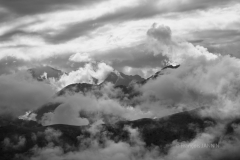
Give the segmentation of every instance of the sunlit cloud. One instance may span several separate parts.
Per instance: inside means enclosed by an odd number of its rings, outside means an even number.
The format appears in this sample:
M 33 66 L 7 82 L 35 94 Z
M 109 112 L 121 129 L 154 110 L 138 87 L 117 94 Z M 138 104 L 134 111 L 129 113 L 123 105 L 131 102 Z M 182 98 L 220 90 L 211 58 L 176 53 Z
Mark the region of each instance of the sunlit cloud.
M 146 32 L 153 23 L 163 24 L 170 27 L 173 33 L 173 37 L 202 45 L 210 49 L 221 52 L 223 49 L 218 49 L 220 44 L 216 44 L 212 47 L 212 41 L 218 34 L 219 43 L 231 42 L 235 44 L 238 39 L 222 33 L 226 30 L 234 30 L 238 33 L 240 14 L 239 15 L 240 4 L 233 0 L 228 2 L 219 0 L 215 1 L 184 0 L 178 1 L 174 0 L 168 1 L 162 1 L 126 0 L 119 2 L 115 0 L 108 0 L 110 1 L 88 2 L 78 3 L 74 1 L 69 2 L 68 7 L 63 7 L 55 10 L 50 8 L 44 11 L 37 11 L 33 14 L 29 9 L 29 14 L 18 15 L 17 17 L 9 18 L 1 24 L 0 31 L 0 50 L 1 54 L 0 58 L 10 56 L 26 60 L 43 60 L 55 56 L 69 55 L 69 58 L 72 54 L 81 53 L 87 53 L 89 58 L 94 60 L 93 57 L 99 57 L 103 54 L 118 50 L 125 49 L 145 44 L 147 40 Z M 6 4 L 0 10 L 2 13 L 15 11 L 13 6 Z M 15 12 L 22 14 L 20 9 Z M 56 5 L 52 1 L 51 5 Z M 206 33 L 211 30 L 211 34 Z M 11 11 L 9 7 L 13 7 Z M 215 30 L 220 32 L 214 32 Z

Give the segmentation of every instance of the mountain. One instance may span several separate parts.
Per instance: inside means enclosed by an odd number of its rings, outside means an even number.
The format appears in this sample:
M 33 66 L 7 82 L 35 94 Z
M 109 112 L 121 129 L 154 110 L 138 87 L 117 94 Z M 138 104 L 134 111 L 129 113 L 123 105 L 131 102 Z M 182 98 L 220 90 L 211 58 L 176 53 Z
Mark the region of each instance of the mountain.
M 150 79 L 154 79 L 161 75 L 163 75 L 166 70 L 167 72 L 167 69 L 175 69 L 179 67 L 181 65 L 174 66 L 170 65 L 165 67 L 161 70 L 157 72 L 153 75 L 146 79 L 145 79 L 138 75 L 126 75 L 120 72 L 116 71 L 110 73 L 105 80 L 101 84 L 97 85 L 98 84 L 79 83 L 72 84 L 65 87 L 56 94 L 59 96 L 66 94 L 64 93 L 69 93 L 73 92 L 75 93 L 82 92 L 86 92 L 90 91 L 94 88 L 96 89 L 100 89 L 105 83 L 110 82 L 114 84 L 114 88 L 118 88 L 122 90 L 124 94 L 131 94 L 129 93 L 133 92 L 133 87 L 129 84 L 134 84 L 134 83 L 138 84 L 143 85 L 149 81 Z
M 203 107 L 189 111 L 184 111 L 161 118 L 157 118 L 153 119 L 149 118 L 144 118 L 136 120 L 120 120 L 111 123 L 99 124 L 97 129 L 91 129 L 96 124 L 92 123 L 85 126 L 75 126 L 59 124 L 55 125 L 43 126 L 35 121 L 29 121 L 18 119 L 9 119 L 5 117 L 0 117 L 0 143 L 0 151 L 1 159 L 5 160 L 12 159 L 24 159 L 20 157 L 22 156 L 32 157 L 37 147 L 40 150 L 50 146 L 62 149 L 63 153 L 66 154 L 85 150 L 94 142 L 101 144 L 99 145 L 105 147 L 108 139 L 116 143 L 121 142 L 129 144 L 129 146 L 134 145 L 134 143 L 130 134 L 131 131 L 125 129 L 129 127 L 135 129 L 139 132 L 139 138 L 145 148 L 150 150 L 156 146 L 163 155 L 167 154 L 174 142 L 189 142 L 194 139 L 200 134 L 210 127 L 217 126 L 217 122 L 210 117 L 202 117 L 198 114 L 205 108 Z M 103 84 L 98 85 L 83 83 L 78 83 L 67 86 L 57 93 L 57 96 L 61 96 L 70 93 L 82 92 L 84 94 L 87 92 L 93 92 L 96 90 L 100 90 Z M 234 124 L 240 124 L 240 120 L 236 119 L 226 125 L 225 133 L 212 140 L 213 145 L 221 143 L 222 137 L 232 135 L 234 130 Z M 48 103 L 35 111 L 37 120 L 40 120 L 44 113 L 52 112 L 62 103 Z M 125 96 L 131 97 L 135 91 L 130 82 L 128 86 L 122 85 L 115 85 L 114 89 L 121 89 Z M 150 79 L 154 79 L 163 74 L 169 69 L 174 69 L 180 66 L 168 66 L 142 82 L 138 84 L 145 85 Z M 114 80 L 111 76 L 108 80 Z M 116 77 L 114 73 L 112 75 Z M 19 143 L 23 141 L 25 143 Z M 11 145 L 14 147 L 9 147 Z
M 106 82 L 115 82 L 114 89 L 119 89 L 121 90 L 123 94 L 121 94 L 114 98 L 121 100 L 125 99 L 126 102 L 126 99 L 132 100 L 131 99 L 140 95 L 140 93 L 134 89 L 134 87 L 130 85 L 130 84 L 134 82 L 134 80 L 140 80 L 136 82 L 139 83 L 137 84 L 143 85 L 149 81 L 150 79 L 154 79 L 163 74 L 168 69 L 175 69 L 179 67 L 179 65 L 177 66 L 167 66 L 165 67 L 160 71 L 156 73 L 147 79 L 146 80 L 137 75 L 135 76 L 129 76 L 119 72 L 113 72 L 109 74 L 109 75 L 104 82 L 98 85 L 94 84 L 83 83 L 79 83 L 71 84 L 65 87 L 58 92 L 57 91 L 56 96 L 63 96 L 67 94 L 71 94 L 80 93 L 84 94 L 88 92 L 90 92 L 98 97 L 101 97 L 102 95 L 100 90 Z M 48 103 L 39 108 L 39 109 L 33 112 L 37 114 L 36 120 L 40 120 L 44 113 L 52 112 L 62 103 Z M 127 103 L 129 102 L 129 105 L 136 106 L 135 102 L 127 101 Z M 126 82 L 125 84 L 130 83 L 126 86 L 127 85 L 119 85 L 123 83 Z M 139 81 L 142 80 L 144 81 Z
M 97 79 L 96 81 L 95 79 L 93 84 L 85 83 L 77 83 L 71 84 L 67 86 L 60 90 L 57 94 L 57 96 L 61 96 L 67 93 L 77 93 L 81 92 L 84 93 L 90 91 L 92 91 L 92 89 L 101 89 L 102 86 L 108 82 L 112 83 L 114 84 L 114 88 L 118 88 L 122 90 L 125 94 L 130 93 L 131 90 L 132 92 L 132 86 L 131 88 L 130 84 L 135 83 L 140 83 L 143 81 L 145 81 L 145 79 L 138 75 L 126 75 L 120 72 L 116 71 L 110 73 L 109 74 L 105 80 L 101 84 L 97 85 Z
M 140 82 L 145 80 L 145 79 L 138 75 L 128 75 L 121 73 L 123 72 L 114 71 L 109 73 L 106 78 L 102 83 L 103 84 L 107 82 L 110 82 L 117 86 L 120 85 L 128 86 L 131 83 L 136 82 Z M 34 78 L 41 81 L 45 79 L 52 78 L 59 79 L 64 73 L 62 71 L 49 66 L 40 66 L 38 67 L 29 69 L 28 71 L 31 73 Z M 92 84 L 98 84 L 98 79 L 91 77 Z
M 104 81 L 103 83 L 110 82 L 114 84 L 115 86 L 124 85 L 122 86 L 127 86 L 132 83 L 136 82 L 140 82 L 144 80 L 145 79 L 138 75 L 127 75 L 121 72 L 115 71 L 113 72 L 111 72 Z
M 163 75 L 165 70 L 170 69 L 175 69 L 179 67 L 179 65 L 177 66 L 168 66 L 164 67 L 161 71 L 157 72 L 146 80 L 140 81 L 141 80 L 144 79 L 139 76 L 129 76 L 119 72 L 114 72 L 110 73 L 108 77 L 106 78 L 105 83 L 99 84 L 100 85 L 95 84 L 81 83 L 77 83 L 71 84 L 65 87 L 56 93 L 56 96 L 63 96 L 67 94 L 71 94 L 80 93 L 80 92 L 85 95 L 88 92 L 90 92 L 98 97 L 102 97 L 101 89 L 106 82 L 116 82 L 113 89 L 116 89 L 121 90 L 123 94 L 116 95 L 118 96 L 116 97 L 111 97 L 122 101 L 124 98 L 124 101 L 129 104 L 127 105 L 135 106 L 137 102 L 132 102 L 131 99 L 140 95 L 140 94 L 142 94 L 135 90 L 133 86 L 129 85 L 129 84 L 135 80 L 139 80 L 137 83 L 141 85 L 143 85 L 149 81 L 150 79 L 154 79 L 161 75 Z M 56 102 L 58 103 L 48 103 L 44 105 L 38 109 L 34 111 L 33 112 L 37 115 L 36 117 L 37 121 L 40 121 L 42 116 L 46 113 L 51 112 L 52 112 L 62 103 Z M 126 86 L 127 85 L 115 85 L 120 83 L 119 82 L 126 82 L 125 84 L 130 83 Z M 125 101 L 128 100 L 130 101 Z
M 71 84 L 67 86 L 60 90 L 57 94 L 57 96 L 65 95 L 67 93 L 77 93 L 82 92 L 84 93 L 90 91 L 94 88 L 99 89 L 100 86 L 99 85 L 84 83 L 73 83 L 75 84 Z
M 163 67 L 160 71 L 156 72 L 156 73 L 145 80 L 144 80 L 139 83 L 143 84 L 148 83 L 146 82 L 152 79 L 156 79 L 158 76 L 163 75 L 164 75 L 167 70 L 170 69 L 178 69 L 176 68 L 180 67 L 180 65 L 172 66 L 174 65 L 171 65 Z
M 97 84 L 79 83 L 71 84 L 65 87 L 58 92 L 57 91 L 56 96 L 62 96 L 68 94 L 73 94 L 81 92 L 84 94 L 87 92 L 90 92 L 94 90 L 98 90 L 99 91 L 103 85 L 107 82 L 111 82 L 111 83 L 115 84 L 114 87 L 115 89 L 119 89 L 124 93 L 122 97 L 115 97 L 121 100 L 125 97 L 129 98 L 130 99 L 141 94 L 136 91 L 135 91 L 133 87 L 129 85 L 131 82 L 135 82 L 135 80 L 136 80 L 138 84 L 143 85 L 149 81 L 150 79 L 154 79 L 163 74 L 163 71 L 169 68 L 170 69 L 175 69 L 179 67 L 179 65 L 177 66 L 168 66 L 164 67 L 161 71 L 157 72 L 146 80 L 137 75 L 133 76 L 129 76 L 119 72 L 111 72 L 108 76 L 104 82 L 98 85 Z M 33 112 L 37 114 L 37 120 L 41 120 L 40 119 L 44 113 L 52 112 L 62 103 L 49 103 L 45 105 L 39 108 L 39 109 Z M 97 92 L 98 96 L 101 96 L 101 92 Z M 120 84 L 124 84 L 125 85 L 120 85 Z
M 32 74 L 33 78 L 40 80 L 40 81 L 45 79 L 52 78 L 59 79 L 61 75 L 65 74 L 62 71 L 49 66 L 37 66 L 39 67 L 29 69 L 28 71 Z
M 207 127 L 216 125 L 216 122 L 210 118 L 202 118 L 197 116 L 199 109 L 182 112 L 162 118 L 156 119 L 150 119 L 146 118 L 132 121 L 122 121 L 112 124 L 101 124 L 96 134 L 90 131 L 91 126 L 74 126 L 58 124 L 59 125 L 44 126 L 40 126 L 37 123 L 30 121 L 24 123 L 20 120 L 8 125 L 0 126 L 0 141 L 4 141 L 7 137 L 10 141 L 14 141 L 15 136 L 24 138 L 25 142 L 24 146 L 5 149 L 0 146 L 0 154 L 2 159 L 13 159 L 15 155 L 21 155 L 30 156 L 33 154 L 32 149 L 37 146 L 43 148 L 48 146 L 50 142 L 53 146 L 62 148 L 65 153 L 80 150 L 83 146 L 87 147 L 88 146 L 84 140 L 92 140 L 96 139 L 99 143 L 105 143 L 101 137 L 104 136 L 116 143 L 121 142 L 129 143 L 131 146 L 131 141 L 130 132 L 124 128 L 128 126 L 133 128 L 138 129 L 141 138 L 146 148 L 150 148 L 157 145 L 163 153 L 167 153 L 169 148 L 174 140 L 178 140 L 178 142 L 189 141 L 195 138 L 196 135 L 204 131 Z M 25 124 L 29 122 L 29 125 Z

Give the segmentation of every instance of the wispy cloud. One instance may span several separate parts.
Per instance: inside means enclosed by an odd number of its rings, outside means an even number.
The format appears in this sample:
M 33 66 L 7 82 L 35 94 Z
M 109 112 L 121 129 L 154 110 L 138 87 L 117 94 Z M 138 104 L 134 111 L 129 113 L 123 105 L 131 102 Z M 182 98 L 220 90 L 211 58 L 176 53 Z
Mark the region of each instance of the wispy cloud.
M 238 0 L 233 0 L 229 1 L 219 0 L 202 1 L 198 0 L 181 1 L 173 0 L 152 0 L 148 1 L 142 0 L 118 1 L 114 0 L 104 1 L 106 0 L 97 1 L 93 0 L 87 1 L 83 0 L 55 1 L 22 0 L 18 2 L 13 2 L 4 0 L 0 2 L 1 6 L 0 10 L 1 14 L 0 19 L 0 49 L 1 53 L 0 58 L 7 56 L 11 56 L 18 59 L 29 60 L 38 60 L 47 62 L 47 59 L 57 56 L 66 56 L 66 61 L 71 54 L 82 53 L 88 53 L 89 58 L 93 60 L 95 57 L 98 61 L 102 57 L 119 69 L 123 69 L 126 65 L 136 70 L 142 67 L 147 67 L 143 63 L 138 63 L 133 59 L 137 59 L 142 62 L 146 59 L 146 62 L 152 61 L 149 67 L 161 67 L 157 65 L 157 60 L 161 61 L 164 57 L 154 57 L 153 54 L 144 54 L 145 50 L 135 49 L 144 44 L 147 38 L 146 33 L 150 26 L 155 22 L 169 26 L 173 32 L 173 37 L 179 37 L 195 44 L 203 45 L 213 51 L 223 52 L 227 43 L 237 46 L 239 39 L 238 35 L 239 31 L 238 22 L 240 18 Z

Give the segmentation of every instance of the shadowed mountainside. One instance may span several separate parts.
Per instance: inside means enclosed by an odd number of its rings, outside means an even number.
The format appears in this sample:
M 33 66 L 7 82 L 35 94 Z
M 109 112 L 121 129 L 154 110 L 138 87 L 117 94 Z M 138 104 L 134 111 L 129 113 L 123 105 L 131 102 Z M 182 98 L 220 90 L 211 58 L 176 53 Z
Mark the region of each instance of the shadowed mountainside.
M 197 109 L 195 110 L 182 112 L 162 118 L 156 119 L 150 119 L 146 118 L 133 121 L 120 121 L 114 124 L 103 124 L 99 126 L 98 131 L 98 136 L 97 140 L 101 143 L 101 136 L 105 136 L 109 139 L 115 142 L 119 142 L 122 141 L 128 143 L 130 142 L 130 133 L 125 128 L 128 126 L 135 129 L 138 129 L 141 138 L 147 148 L 153 146 L 158 146 L 163 152 L 167 152 L 171 144 L 175 139 L 179 142 L 192 140 L 198 133 L 203 131 L 207 127 L 215 125 L 215 121 L 209 118 L 200 118 L 197 113 L 202 109 Z M 13 144 L 17 145 L 18 141 L 20 138 L 25 140 L 25 144 L 23 146 L 16 148 L 11 148 L 5 149 L 3 143 L 0 147 L 0 153 L 3 159 L 9 159 L 13 158 L 17 154 L 23 154 L 27 156 L 33 155 L 31 150 L 35 145 L 35 147 L 44 148 L 51 142 L 53 146 L 59 146 L 64 149 L 64 152 L 74 151 L 79 149 L 80 145 L 85 142 L 78 139 L 96 138 L 96 135 L 91 132 L 90 129 L 91 126 L 77 126 L 63 125 L 41 126 L 35 122 L 31 121 L 24 122 L 26 123 L 32 123 L 29 125 L 23 125 L 22 119 L 13 123 L 6 125 L 0 127 L 0 142 L 8 141 L 5 139 L 9 139 Z M 54 131 L 58 136 L 49 140 L 49 131 Z

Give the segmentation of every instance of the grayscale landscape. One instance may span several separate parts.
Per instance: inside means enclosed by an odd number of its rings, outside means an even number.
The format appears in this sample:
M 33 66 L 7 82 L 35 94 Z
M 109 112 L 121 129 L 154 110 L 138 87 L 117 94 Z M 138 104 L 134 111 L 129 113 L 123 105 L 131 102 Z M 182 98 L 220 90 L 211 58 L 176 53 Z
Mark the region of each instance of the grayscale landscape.
M 234 0 L 57 0 L 0 0 L 0 160 L 240 160 L 240 155 L 240 0 Z

